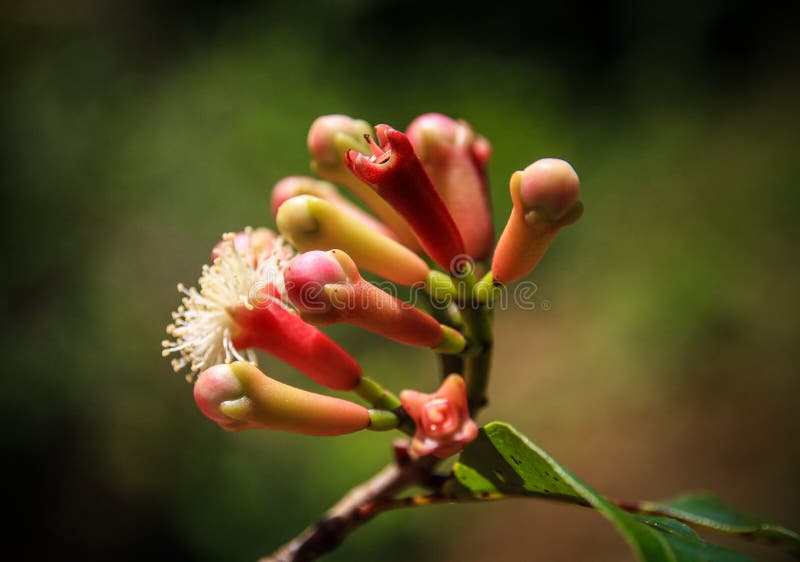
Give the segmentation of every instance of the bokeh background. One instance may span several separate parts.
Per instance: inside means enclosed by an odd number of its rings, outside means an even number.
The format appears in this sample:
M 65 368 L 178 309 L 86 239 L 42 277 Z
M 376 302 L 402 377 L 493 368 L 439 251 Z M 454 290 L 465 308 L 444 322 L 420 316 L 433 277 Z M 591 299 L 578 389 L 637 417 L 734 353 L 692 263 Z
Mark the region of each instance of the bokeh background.
M 579 224 L 564 231 L 534 275 L 536 310 L 498 313 L 498 344 L 487 419 L 509 420 L 599 490 L 622 498 L 662 498 L 683 490 L 711 490 L 744 509 L 800 528 L 798 419 L 800 336 L 798 240 L 800 91 L 796 21 L 763 3 L 695 2 L 528 3 L 524 8 L 497 2 L 480 8 L 407 2 L 161 2 L 154 0 L 0 2 L 2 222 L 3 391 L 0 398 L 9 527 L 3 549 L 25 548 L 27 559 L 252 561 L 295 535 L 350 487 L 376 471 L 388 459 L 388 436 L 369 433 L 332 439 L 261 433 L 226 434 L 198 414 L 187 385 L 160 356 L 159 342 L 177 300 L 176 281 L 193 282 L 221 232 L 269 223 L 268 190 L 282 176 L 308 172 L 305 136 L 310 122 L 321 113 L 343 113 L 403 127 L 417 114 L 434 110 L 467 119 L 493 142 L 492 196 L 498 229 L 508 214 L 507 177 L 536 158 L 555 155 L 572 161 L 582 178 L 586 214 Z M 587 510 L 522 500 L 488 505 L 446 506 L 385 514 L 350 538 L 330 561 L 633 560 L 624 543 L 599 516 Z M 371 374 L 393 388 L 433 389 L 436 365 L 429 352 L 410 350 L 350 328 L 330 330 Z M 295 372 L 265 357 L 270 373 L 299 385 L 306 384 Z M 787 555 L 755 545 L 742 546 L 760 560 L 788 560 Z

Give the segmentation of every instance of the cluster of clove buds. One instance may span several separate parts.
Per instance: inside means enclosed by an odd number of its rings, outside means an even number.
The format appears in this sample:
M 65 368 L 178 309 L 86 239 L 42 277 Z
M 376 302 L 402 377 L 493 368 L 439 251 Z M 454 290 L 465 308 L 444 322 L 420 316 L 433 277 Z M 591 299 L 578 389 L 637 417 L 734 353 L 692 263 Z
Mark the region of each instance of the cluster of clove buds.
M 318 117 L 307 134 L 312 169 L 320 179 L 294 175 L 278 182 L 272 190 L 271 207 L 280 235 L 264 227 L 226 234 L 212 250 L 211 263 L 204 265 L 198 287 L 177 286 L 184 298 L 166 331 L 172 338 L 161 343 L 176 372 L 188 368 L 199 410 L 226 430 L 273 429 L 312 435 L 338 435 L 366 429 L 379 430 L 400 429 L 412 436 L 412 454 L 450 457 L 478 435 L 472 416 L 484 403 L 492 346 L 492 305 L 497 295 L 536 267 L 560 228 L 576 221 L 582 214 L 577 174 L 565 160 L 541 159 L 510 176 L 510 191 L 513 208 L 496 246 L 486 169 L 492 151 L 489 142 L 463 121 L 432 113 L 417 117 L 404 132 L 383 124 L 375 126 L 340 114 Z M 431 394 L 406 389 L 397 396 L 363 373 L 357 361 L 317 327 L 338 322 L 352 324 L 406 345 L 430 348 L 441 357 L 444 378 L 438 390 Z M 256 367 L 256 349 L 282 360 L 330 390 L 354 392 L 369 405 L 298 389 L 267 376 Z M 363 279 L 361 270 L 397 285 L 420 288 L 428 298 L 426 311 Z M 346 188 L 361 205 L 341 194 L 335 183 Z

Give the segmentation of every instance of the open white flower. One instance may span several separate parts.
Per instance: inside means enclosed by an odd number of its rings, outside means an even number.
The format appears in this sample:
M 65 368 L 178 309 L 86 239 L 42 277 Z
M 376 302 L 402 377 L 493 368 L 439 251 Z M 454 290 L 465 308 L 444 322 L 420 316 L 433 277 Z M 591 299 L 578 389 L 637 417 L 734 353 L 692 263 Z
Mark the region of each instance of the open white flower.
M 266 228 L 252 229 L 248 227 L 243 232 L 226 234 L 212 253 L 213 263 L 204 265 L 198 284 L 199 289 L 178 284 L 178 291 L 183 293 L 182 304 L 172 314 L 173 322 L 165 330 L 174 339 L 162 341 L 162 355 L 178 354 L 171 363 L 176 373 L 188 366 L 191 372 L 186 377 L 190 382 L 196 373 L 215 365 L 244 359 L 255 364 L 255 352 L 251 349 L 243 350 L 244 355 L 235 347 L 233 341 L 239 328 L 229 311 L 238 307 L 253 308 L 271 301 L 286 309 L 290 308 L 286 298 L 282 272 L 286 262 L 294 256 L 294 251 L 285 241 Z

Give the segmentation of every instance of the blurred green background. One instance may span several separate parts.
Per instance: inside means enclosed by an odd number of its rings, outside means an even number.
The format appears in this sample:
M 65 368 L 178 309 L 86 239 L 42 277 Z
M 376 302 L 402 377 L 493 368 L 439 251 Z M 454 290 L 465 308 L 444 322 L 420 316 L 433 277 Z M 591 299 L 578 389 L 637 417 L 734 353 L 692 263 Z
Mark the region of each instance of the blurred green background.
M 797 179 L 800 175 L 800 51 L 792 18 L 760 3 L 546 3 L 481 7 L 368 1 L 278 3 L 36 0 L 0 3 L 2 213 L 3 235 L 3 434 L 11 524 L 3 546 L 26 548 L 27 559 L 252 560 L 282 544 L 388 459 L 389 437 L 370 433 L 331 439 L 264 433 L 227 434 L 198 414 L 187 385 L 160 356 L 159 342 L 178 299 L 175 282 L 193 283 L 220 233 L 269 222 L 268 189 L 282 176 L 308 172 L 305 134 L 316 115 L 339 112 L 403 127 L 420 112 L 438 111 L 466 119 L 493 142 L 492 195 L 498 230 L 508 214 L 507 177 L 540 156 L 570 159 L 582 177 L 586 214 L 579 224 L 564 231 L 535 274 L 537 310 L 501 312 L 490 406 L 482 418 L 511 421 L 596 488 L 616 497 L 657 499 L 684 490 L 710 489 L 739 507 L 800 528 L 798 416 L 800 345 Z M 347 540 L 331 561 L 632 560 L 624 543 L 599 516 L 589 511 L 528 500 L 485 505 L 446 506 L 385 514 Z M 404 348 L 350 328 L 330 330 L 370 374 L 393 388 L 433 389 L 436 365 L 429 352 Z M 291 369 L 264 358 L 271 374 L 308 387 Z M 743 546 L 761 561 L 789 559 L 762 546 Z

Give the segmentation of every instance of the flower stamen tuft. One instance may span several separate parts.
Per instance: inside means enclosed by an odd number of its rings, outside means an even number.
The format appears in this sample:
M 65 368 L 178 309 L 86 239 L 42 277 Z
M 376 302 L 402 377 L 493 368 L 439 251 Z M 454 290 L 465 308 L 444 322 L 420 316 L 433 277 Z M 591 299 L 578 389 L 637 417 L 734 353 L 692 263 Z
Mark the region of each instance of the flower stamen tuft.
M 195 374 L 216 364 L 240 361 L 257 362 L 254 350 L 237 350 L 232 341 L 240 329 L 229 313 L 229 309 L 240 306 L 255 308 L 251 298 L 255 286 L 261 299 L 265 297 L 290 310 L 283 280 L 283 268 L 295 253 L 283 239 L 264 229 L 248 228 L 240 233 L 226 233 L 219 244 L 214 248 L 212 264 L 203 266 L 197 288 L 178 283 L 177 289 L 183 296 L 180 306 L 172 314 L 173 322 L 166 327 L 166 332 L 172 339 L 162 341 L 162 356 L 174 354 L 179 355 L 170 362 L 176 372 L 189 368 L 187 380 L 191 382 Z

